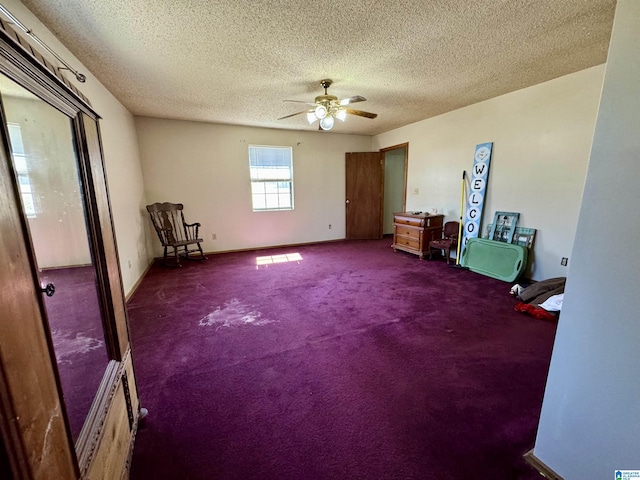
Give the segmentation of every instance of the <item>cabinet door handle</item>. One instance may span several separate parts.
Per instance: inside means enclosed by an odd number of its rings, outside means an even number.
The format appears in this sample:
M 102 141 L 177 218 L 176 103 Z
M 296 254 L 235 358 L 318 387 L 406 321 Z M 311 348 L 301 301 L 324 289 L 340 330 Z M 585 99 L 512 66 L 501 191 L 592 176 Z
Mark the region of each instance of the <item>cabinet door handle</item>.
M 48 283 L 46 286 L 40 289 L 41 292 L 46 294 L 48 297 L 52 297 L 54 294 L 56 290 L 55 287 L 55 285 L 51 283 Z

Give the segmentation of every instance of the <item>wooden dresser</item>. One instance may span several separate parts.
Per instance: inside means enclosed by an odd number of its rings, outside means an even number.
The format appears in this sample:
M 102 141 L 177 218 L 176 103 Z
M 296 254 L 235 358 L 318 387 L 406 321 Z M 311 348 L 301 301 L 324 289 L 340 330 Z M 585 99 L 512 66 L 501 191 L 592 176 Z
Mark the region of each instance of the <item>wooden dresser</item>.
M 394 251 L 401 250 L 418 255 L 421 260 L 429 251 L 429 241 L 442 238 L 443 219 L 445 215 L 430 215 L 426 213 L 415 214 L 408 212 L 394 213 L 394 232 L 393 245 Z

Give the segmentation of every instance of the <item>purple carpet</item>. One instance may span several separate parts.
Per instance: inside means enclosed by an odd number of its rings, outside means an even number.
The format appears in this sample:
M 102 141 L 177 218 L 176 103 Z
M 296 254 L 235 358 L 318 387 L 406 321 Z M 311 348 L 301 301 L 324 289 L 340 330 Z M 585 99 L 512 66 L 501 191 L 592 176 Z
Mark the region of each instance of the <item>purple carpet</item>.
M 138 432 L 132 465 L 131 479 L 368 479 L 541 479 L 521 458 L 533 446 L 556 325 L 515 312 L 507 283 L 447 266 L 443 260 L 425 261 L 390 248 L 390 239 L 378 241 L 359 241 L 214 255 L 204 262 L 188 262 L 181 270 L 153 266 L 128 305 L 132 345 L 141 402 L 151 412 Z M 274 263 L 256 266 L 257 256 L 269 256 Z
M 105 372 L 109 359 L 105 343 L 105 339 L 93 266 L 44 270 L 41 275 L 42 283 L 53 283 L 57 289 L 52 297 L 44 296 L 46 310 L 56 357 L 65 406 L 73 440 L 77 440 L 85 420 Z

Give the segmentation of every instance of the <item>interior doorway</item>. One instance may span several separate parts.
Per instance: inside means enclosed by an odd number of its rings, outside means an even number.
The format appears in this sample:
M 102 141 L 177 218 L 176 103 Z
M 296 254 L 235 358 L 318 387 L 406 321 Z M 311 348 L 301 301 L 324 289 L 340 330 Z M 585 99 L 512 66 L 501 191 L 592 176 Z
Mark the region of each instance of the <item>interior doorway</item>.
M 393 234 L 394 229 L 393 224 L 393 219 L 394 213 L 406 211 L 406 189 L 408 154 L 408 143 L 405 143 L 379 150 L 383 154 L 384 172 L 384 191 L 383 214 L 383 235 Z

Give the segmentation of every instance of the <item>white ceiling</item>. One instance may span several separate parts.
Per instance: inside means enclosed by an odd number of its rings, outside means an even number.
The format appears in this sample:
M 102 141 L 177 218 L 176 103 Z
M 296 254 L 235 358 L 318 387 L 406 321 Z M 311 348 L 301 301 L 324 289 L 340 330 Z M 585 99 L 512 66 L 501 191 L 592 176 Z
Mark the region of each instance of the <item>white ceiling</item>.
M 375 120 L 352 116 L 333 127 L 335 133 L 376 134 L 605 62 L 616 0 L 316 0 L 21 0 L 134 115 L 313 131 L 302 114 L 281 121 L 277 118 L 305 109 L 304 105 L 282 102 L 286 99 L 310 101 L 323 92 L 318 82 L 327 77 L 335 82 L 328 92 L 341 98 L 360 94 L 368 99 L 352 107 L 379 114 Z

